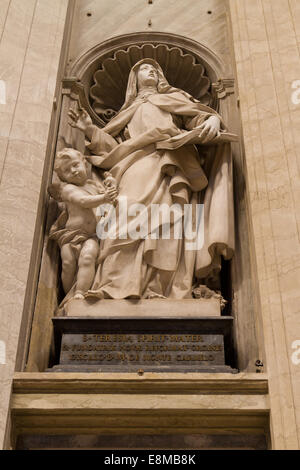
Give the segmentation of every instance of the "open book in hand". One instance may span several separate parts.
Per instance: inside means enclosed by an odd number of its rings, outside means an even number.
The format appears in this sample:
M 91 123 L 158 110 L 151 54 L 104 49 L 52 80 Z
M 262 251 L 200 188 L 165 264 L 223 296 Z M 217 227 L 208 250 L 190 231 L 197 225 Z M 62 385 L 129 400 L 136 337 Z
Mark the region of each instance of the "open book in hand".
M 216 145 L 230 142 L 234 142 L 238 141 L 238 136 L 235 134 L 223 131 L 219 132 L 211 141 L 203 143 L 204 136 L 200 139 L 199 135 L 202 129 L 196 128 L 190 131 L 186 131 L 179 134 L 166 140 L 157 142 L 156 145 L 156 149 L 176 149 L 186 144 L 207 145 Z

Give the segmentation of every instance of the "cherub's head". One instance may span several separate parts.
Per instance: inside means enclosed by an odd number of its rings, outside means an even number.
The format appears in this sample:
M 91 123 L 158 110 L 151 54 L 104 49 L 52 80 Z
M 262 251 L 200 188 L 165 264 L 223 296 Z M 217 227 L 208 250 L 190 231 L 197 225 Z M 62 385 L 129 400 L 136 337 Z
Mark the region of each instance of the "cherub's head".
M 61 181 L 62 181 L 80 186 L 86 182 L 87 178 L 87 170 L 84 155 L 80 152 L 72 148 L 66 148 L 57 153 L 55 162 L 54 169 Z

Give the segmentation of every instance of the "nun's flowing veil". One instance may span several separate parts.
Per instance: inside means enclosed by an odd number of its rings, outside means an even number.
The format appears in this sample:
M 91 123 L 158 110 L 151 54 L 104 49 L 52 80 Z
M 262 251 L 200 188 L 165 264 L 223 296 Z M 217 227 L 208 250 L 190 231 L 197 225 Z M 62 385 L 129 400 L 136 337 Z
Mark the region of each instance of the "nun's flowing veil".
M 168 82 L 165 76 L 161 67 L 158 62 L 153 59 L 149 58 L 145 58 L 137 62 L 131 69 L 128 80 L 125 101 L 120 111 L 122 111 L 127 108 L 133 103 L 136 98 L 138 93 L 137 78 L 137 74 L 139 67 L 143 64 L 149 64 L 153 65 L 156 69 L 158 74 L 158 83 L 157 87 L 158 93 L 166 93 L 179 92 L 183 94 L 188 98 L 195 102 L 196 100 L 188 93 L 180 89 L 171 86 Z

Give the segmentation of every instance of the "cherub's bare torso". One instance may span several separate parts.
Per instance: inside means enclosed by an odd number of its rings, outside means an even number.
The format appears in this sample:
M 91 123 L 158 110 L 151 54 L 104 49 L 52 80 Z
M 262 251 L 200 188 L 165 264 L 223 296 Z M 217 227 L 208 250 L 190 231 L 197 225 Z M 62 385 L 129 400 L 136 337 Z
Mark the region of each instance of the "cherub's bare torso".
M 68 219 L 66 223 L 65 228 L 72 230 L 79 229 L 83 230 L 87 233 L 92 234 L 96 233 L 96 223 L 97 223 L 94 210 L 95 204 L 91 207 L 90 199 L 92 195 L 102 194 L 105 192 L 98 186 L 92 185 L 89 181 L 82 186 L 76 186 L 72 184 L 66 184 L 61 191 L 62 200 L 65 201 L 68 213 Z

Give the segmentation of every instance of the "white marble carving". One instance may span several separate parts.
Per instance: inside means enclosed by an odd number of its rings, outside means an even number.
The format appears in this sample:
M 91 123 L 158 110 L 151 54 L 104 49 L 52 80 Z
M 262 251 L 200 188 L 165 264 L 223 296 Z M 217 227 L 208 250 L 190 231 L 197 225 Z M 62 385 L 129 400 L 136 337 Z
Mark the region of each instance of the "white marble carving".
M 50 239 L 56 240 L 60 248 L 62 263 L 62 272 L 61 277 L 64 290 L 66 294 L 71 292 L 75 299 L 83 299 L 85 294 L 91 286 L 95 275 L 95 270 L 99 247 L 99 241 L 96 236 L 96 218 L 93 209 L 106 202 L 114 202 L 117 195 L 117 189 L 110 173 L 106 171 L 106 178 L 103 183 L 88 179 L 85 157 L 75 149 L 65 148 L 57 154 L 55 164 L 55 171 L 59 179 L 59 183 L 53 183 L 49 189 L 51 196 L 60 202 L 64 202 L 64 209 L 60 216 L 50 230 Z
M 153 59 L 144 59 L 137 62 L 131 69 L 128 80 L 125 101 L 119 112 L 102 129 L 93 124 L 88 112 L 80 107 L 69 111 L 69 125 L 85 134 L 87 159 L 92 166 L 92 180 L 88 180 L 82 162 L 82 179 L 74 181 L 67 176 L 62 165 L 56 162 L 56 171 L 60 179 L 59 198 L 52 189 L 53 196 L 66 202 L 66 209 L 52 229 L 52 238 L 56 238 L 61 247 L 63 265 L 62 280 L 67 297 L 85 297 L 121 299 L 132 298 L 172 298 L 177 299 L 192 298 L 195 281 L 202 284 L 211 277 L 215 277 L 221 266 L 221 256 L 230 260 L 234 250 L 234 229 L 230 141 L 236 137 L 228 133 L 220 115 L 211 108 L 201 103 L 186 92 L 169 84 L 158 62 Z M 189 251 L 183 227 L 181 237 L 153 238 L 149 232 L 137 238 L 124 237 L 124 224 L 120 214 L 120 201 L 125 200 L 131 204 L 142 204 L 150 220 L 152 205 L 163 205 L 182 208 L 186 205 L 193 207 L 200 203 L 204 203 L 204 242 L 195 249 Z M 116 211 L 116 237 L 98 240 L 96 236 L 96 219 L 91 210 L 111 198 Z M 79 258 L 74 255 L 72 232 L 85 240 L 79 243 Z M 130 215 L 126 228 L 138 224 L 139 212 Z M 68 150 L 69 162 L 83 159 L 73 150 Z M 160 233 L 163 224 L 158 218 L 155 233 Z M 83 193 L 88 205 L 83 207 L 79 202 L 83 197 Z M 60 236 L 59 220 L 64 218 L 62 231 Z M 83 262 L 85 251 L 89 252 L 88 261 Z M 174 233 L 176 215 L 170 227 Z M 65 234 L 70 238 L 67 244 L 63 242 Z M 91 223 L 86 235 L 87 220 Z M 71 209 L 75 217 L 67 216 Z M 120 194 L 117 199 L 117 186 Z

